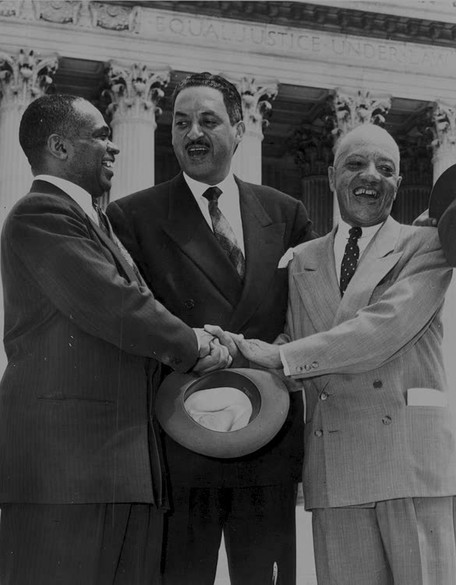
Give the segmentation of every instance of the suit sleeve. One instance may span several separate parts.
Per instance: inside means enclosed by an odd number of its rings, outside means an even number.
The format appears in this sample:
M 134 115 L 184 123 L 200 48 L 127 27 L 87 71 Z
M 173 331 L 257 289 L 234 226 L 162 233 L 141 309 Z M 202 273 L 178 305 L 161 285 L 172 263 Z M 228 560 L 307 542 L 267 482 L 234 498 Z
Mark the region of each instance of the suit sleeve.
M 122 277 L 115 264 L 107 255 L 101 244 L 92 237 L 84 216 L 64 202 L 60 203 L 44 197 L 19 205 L 6 223 L 3 237 L 16 257 L 18 268 L 22 265 L 56 309 L 87 333 L 111 343 L 126 352 L 156 359 L 180 371 L 187 371 L 195 362 L 198 354 L 196 337 L 192 329 L 170 313 L 156 300 L 150 290 Z
M 438 223 L 438 232 L 442 247 L 447 260 L 450 266 L 456 267 L 456 200 L 452 202 L 452 203 L 443 214 Z
M 451 279 L 451 270 L 448 266 L 436 238 L 423 244 L 408 259 L 394 283 L 374 302 L 358 311 L 354 317 L 326 331 L 282 345 L 282 352 L 290 371 L 292 377 L 305 378 L 327 374 L 340 373 L 356 374 L 377 368 L 393 359 L 413 345 L 429 327 L 435 315 L 442 305 L 445 293 Z M 288 314 L 288 318 L 293 318 L 291 309 Z

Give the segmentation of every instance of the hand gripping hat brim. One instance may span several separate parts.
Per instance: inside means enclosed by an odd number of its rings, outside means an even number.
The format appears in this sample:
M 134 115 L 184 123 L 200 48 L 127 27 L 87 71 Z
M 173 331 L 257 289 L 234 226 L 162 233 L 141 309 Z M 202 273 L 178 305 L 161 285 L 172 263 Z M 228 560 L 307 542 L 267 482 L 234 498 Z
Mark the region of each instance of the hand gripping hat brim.
M 429 202 L 429 217 L 434 218 L 438 221 L 449 206 L 456 198 L 456 163 L 444 171 L 437 180 L 432 189 Z
M 256 451 L 271 441 L 284 424 L 289 410 L 289 394 L 285 383 L 276 375 L 271 372 L 244 368 L 219 370 L 199 377 L 193 374 L 185 374 L 173 373 L 166 377 L 158 389 L 155 404 L 155 410 L 158 421 L 166 433 L 177 442 L 188 449 L 203 455 L 218 458 L 232 458 L 241 457 Z M 202 390 L 223 387 L 235 388 L 245 393 L 252 405 L 252 414 L 247 425 L 237 430 L 225 432 L 213 430 L 201 425 L 191 417 L 184 404 L 185 400 L 195 392 Z

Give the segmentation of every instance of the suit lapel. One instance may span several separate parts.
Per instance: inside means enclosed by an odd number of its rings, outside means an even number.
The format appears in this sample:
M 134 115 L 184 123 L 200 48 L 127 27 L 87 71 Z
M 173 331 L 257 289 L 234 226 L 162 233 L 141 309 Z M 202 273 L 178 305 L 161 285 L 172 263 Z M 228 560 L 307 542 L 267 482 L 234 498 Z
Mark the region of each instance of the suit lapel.
M 101 241 L 102 245 L 109 249 L 117 266 L 121 268 L 130 281 L 139 281 L 133 269 L 124 258 L 119 249 L 115 244 L 86 214 L 77 202 L 65 192 L 53 184 L 46 181 L 38 180 L 32 183 L 31 192 L 51 194 L 57 195 L 61 199 L 66 201 L 68 205 L 75 208 L 82 216 L 87 226 L 98 240 Z
M 233 265 L 219 245 L 213 233 L 202 214 L 181 172 L 175 179 L 170 182 L 168 220 L 163 226 L 167 233 L 182 251 L 207 277 L 224 297 L 233 305 L 238 302 L 242 285 L 240 278 Z
M 268 285 L 276 272 L 279 261 L 283 253 L 283 239 L 285 227 L 283 223 L 273 223 L 269 215 L 264 208 L 251 186 L 236 178 L 240 195 L 240 203 L 244 240 L 246 263 L 246 270 L 244 284 L 241 297 L 233 314 L 230 323 L 230 328 L 235 331 L 240 330 L 256 309 L 268 291 Z
M 371 241 L 361 257 L 356 271 L 345 292 L 334 320 L 334 326 L 353 317 L 359 309 L 368 305 L 374 290 L 379 283 L 396 264 L 403 253 L 393 253 L 399 237 L 401 228 L 400 224 L 393 219 L 389 217 Z
M 304 250 L 297 259 L 293 274 L 293 283 L 301 298 L 301 302 L 306 306 L 310 318 L 316 331 L 325 331 L 331 328 L 341 299 L 340 291 L 336 275 L 333 250 L 335 229 L 331 233 L 306 245 Z

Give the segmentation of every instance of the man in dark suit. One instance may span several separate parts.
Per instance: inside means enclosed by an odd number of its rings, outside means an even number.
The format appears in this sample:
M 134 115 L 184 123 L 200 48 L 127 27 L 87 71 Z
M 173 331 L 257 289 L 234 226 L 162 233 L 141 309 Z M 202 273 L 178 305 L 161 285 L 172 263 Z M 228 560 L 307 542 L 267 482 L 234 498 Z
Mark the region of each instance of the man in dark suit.
M 31 191 L 14 206 L 5 223 L 2 235 L 2 272 L 5 312 L 4 340 L 8 362 L 0 387 L 0 582 L 4 585 L 58 585 L 141 585 L 156 582 L 162 531 L 163 486 L 159 447 L 151 418 L 152 400 L 150 389 L 158 376 L 158 361 L 183 373 L 209 352 L 209 338 L 169 313 L 151 294 L 125 250 L 118 248 L 106 217 L 92 206 L 110 186 L 114 160 L 119 151 L 109 138 L 109 130 L 100 112 L 85 100 L 71 96 L 51 95 L 39 98 L 26 109 L 20 125 L 20 141 L 35 176 Z M 223 364 L 222 349 L 215 350 Z
M 148 285 L 170 311 L 191 326 L 211 324 L 271 341 L 283 330 L 287 300 L 287 269 L 278 265 L 286 250 L 310 236 L 310 223 L 302 203 L 274 189 L 246 183 L 233 176 L 231 169 L 232 157 L 244 133 L 240 95 L 234 86 L 221 77 L 203 73 L 187 77 L 175 90 L 172 134 L 174 150 L 183 172 L 169 181 L 109 204 L 108 213 L 116 232 L 137 263 Z M 253 585 L 271 582 L 274 561 L 278 564 L 279 584 L 295 584 L 295 514 L 296 488 L 302 466 L 302 399 L 297 392 L 291 398 L 291 409 L 284 427 L 271 443 L 254 454 L 234 460 L 218 460 L 198 455 L 185 449 L 166 436 L 165 449 L 171 488 L 171 509 L 166 518 L 163 576 L 165 585 L 213 585 L 222 533 L 225 540 L 232 585 Z M 210 356 L 203 365 L 212 368 Z

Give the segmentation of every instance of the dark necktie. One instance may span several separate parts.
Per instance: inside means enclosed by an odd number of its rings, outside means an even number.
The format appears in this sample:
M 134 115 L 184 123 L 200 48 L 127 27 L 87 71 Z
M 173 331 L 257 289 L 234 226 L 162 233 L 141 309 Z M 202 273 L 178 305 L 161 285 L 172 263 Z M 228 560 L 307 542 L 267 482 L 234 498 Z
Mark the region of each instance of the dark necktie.
M 220 210 L 218 204 L 218 199 L 222 192 L 218 187 L 210 187 L 205 191 L 203 195 L 208 201 L 208 208 L 212 223 L 214 234 L 222 248 L 236 269 L 241 279 L 243 279 L 245 274 L 245 258 L 239 246 L 235 235 L 229 223 Z
M 359 256 L 359 252 L 358 241 L 362 234 L 362 229 L 359 227 L 351 227 L 349 231 L 349 237 L 345 249 L 341 265 L 340 282 L 340 290 L 342 295 L 343 295 L 356 269 Z
M 117 247 L 123 257 L 133 270 L 137 278 L 141 284 L 145 284 L 143 279 L 133 259 L 114 232 L 110 223 L 109 219 L 104 211 L 98 203 L 94 202 L 93 206 L 97 213 L 98 219 L 98 224 L 100 228 L 106 235 Z

